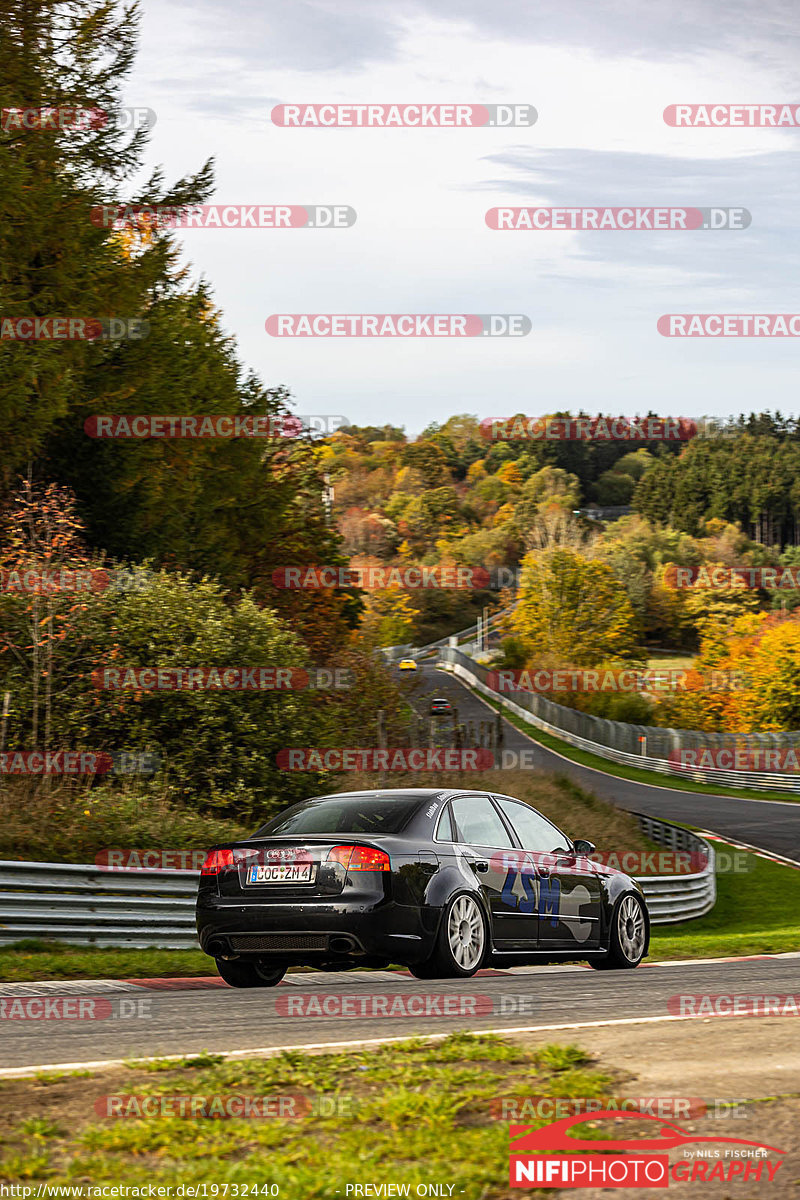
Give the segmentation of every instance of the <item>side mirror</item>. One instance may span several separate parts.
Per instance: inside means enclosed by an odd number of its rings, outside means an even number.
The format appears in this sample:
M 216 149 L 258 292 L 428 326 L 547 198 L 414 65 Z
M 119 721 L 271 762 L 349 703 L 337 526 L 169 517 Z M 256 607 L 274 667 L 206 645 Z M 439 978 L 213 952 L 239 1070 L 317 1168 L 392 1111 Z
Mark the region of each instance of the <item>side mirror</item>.
M 596 848 L 595 844 L 588 840 L 578 839 L 573 842 L 573 849 L 576 854 L 582 857 L 588 857 L 595 852 Z

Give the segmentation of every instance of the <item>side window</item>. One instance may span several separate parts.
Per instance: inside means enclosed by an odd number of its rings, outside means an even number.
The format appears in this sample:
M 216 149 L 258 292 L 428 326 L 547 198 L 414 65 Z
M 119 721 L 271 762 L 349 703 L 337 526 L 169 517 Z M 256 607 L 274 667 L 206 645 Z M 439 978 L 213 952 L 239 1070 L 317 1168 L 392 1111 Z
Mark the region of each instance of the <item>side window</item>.
M 496 802 L 515 830 L 524 849 L 536 852 L 549 853 L 555 850 L 568 849 L 565 836 L 552 824 L 531 807 L 523 803 L 496 797 Z
M 512 841 L 500 817 L 487 796 L 462 796 L 450 801 L 460 840 L 465 843 L 481 846 L 503 848 L 512 846 Z
M 445 804 L 439 818 L 438 824 L 435 836 L 435 840 L 446 842 L 453 842 L 452 822 L 450 817 L 449 806 Z

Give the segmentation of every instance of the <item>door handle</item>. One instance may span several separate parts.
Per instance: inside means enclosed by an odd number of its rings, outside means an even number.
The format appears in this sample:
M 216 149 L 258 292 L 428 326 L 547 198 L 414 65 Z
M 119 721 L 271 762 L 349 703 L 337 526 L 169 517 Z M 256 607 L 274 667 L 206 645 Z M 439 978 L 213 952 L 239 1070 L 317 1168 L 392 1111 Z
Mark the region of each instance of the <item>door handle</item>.
M 480 873 L 487 873 L 489 870 L 489 862 L 486 860 L 472 860 L 472 864 L 475 870 Z
M 540 877 L 545 878 L 549 878 L 551 874 L 550 867 L 539 867 L 537 872 Z

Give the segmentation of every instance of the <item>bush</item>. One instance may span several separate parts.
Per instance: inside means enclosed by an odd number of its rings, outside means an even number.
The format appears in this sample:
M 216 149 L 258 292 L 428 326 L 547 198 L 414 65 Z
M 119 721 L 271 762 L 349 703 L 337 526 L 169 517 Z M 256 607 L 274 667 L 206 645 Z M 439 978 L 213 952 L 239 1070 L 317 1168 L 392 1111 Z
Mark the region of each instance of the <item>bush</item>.
M 639 693 L 626 693 L 600 692 L 598 693 L 570 693 L 553 695 L 552 699 L 558 704 L 605 719 L 640 725 L 652 726 L 660 723 L 656 718 L 654 705 Z
M 0 858 L 37 861 L 92 863 L 100 852 L 115 848 L 158 850 L 206 849 L 215 843 L 247 836 L 263 820 L 263 814 L 255 811 L 247 823 L 198 812 L 175 800 L 164 784 L 136 781 L 119 788 L 104 786 L 92 788 L 74 781 L 46 791 L 32 779 L 6 780 L 0 795 Z
M 516 636 L 510 636 L 503 639 L 500 644 L 500 649 L 502 653 L 502 659 L 495 664 L 498 669 L 523 669 L 526 665 L 529 654 L 523 638 Z
M 47 748 L 153 751 L 162 759 L 161 781 L 171 795 L 226 809 L 244 810 L 278 797 L 292 798 L 304 791 L 297 778 L 278 770 L 275 754 L 284 747 L 318 744 L 320 733 L 320 706 L 313 691 L 103 690 L 96 686 L 92 674 L 110 668 L 302 668 L 308 664 L 304 645 L 272 611 L 260 608 L 248 594 L 231 605 L 217 583 L 163 571 L 151 573 L 143 590 L 122 594 L 110 590 L 85 597 L 73 608 L 66 637 L 56 643 L 52 653 L 53 691 L 48 738 L 41 716 L 36 739 L 32 724 L 34 672 L 6 657 L 3 684 L 13 696 L 6 741 L 7 749 L 46 744 Z M 24 645 L 26 597 L 3 597 L 5 621 L 18 622 L 17 645 Z

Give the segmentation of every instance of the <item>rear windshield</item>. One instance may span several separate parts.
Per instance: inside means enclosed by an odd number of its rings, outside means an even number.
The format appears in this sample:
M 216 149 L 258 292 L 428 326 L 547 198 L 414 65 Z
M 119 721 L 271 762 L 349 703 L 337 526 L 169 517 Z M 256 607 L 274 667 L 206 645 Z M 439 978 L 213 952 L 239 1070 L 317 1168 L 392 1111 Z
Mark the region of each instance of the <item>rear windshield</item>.
M 366 797 L 343 796 L 305 801 L 293 806 L 270 820 L 251 836 L 255 838 L 275 834 L 394 834 L 403 829 L 422 802 L 421 796 Z

